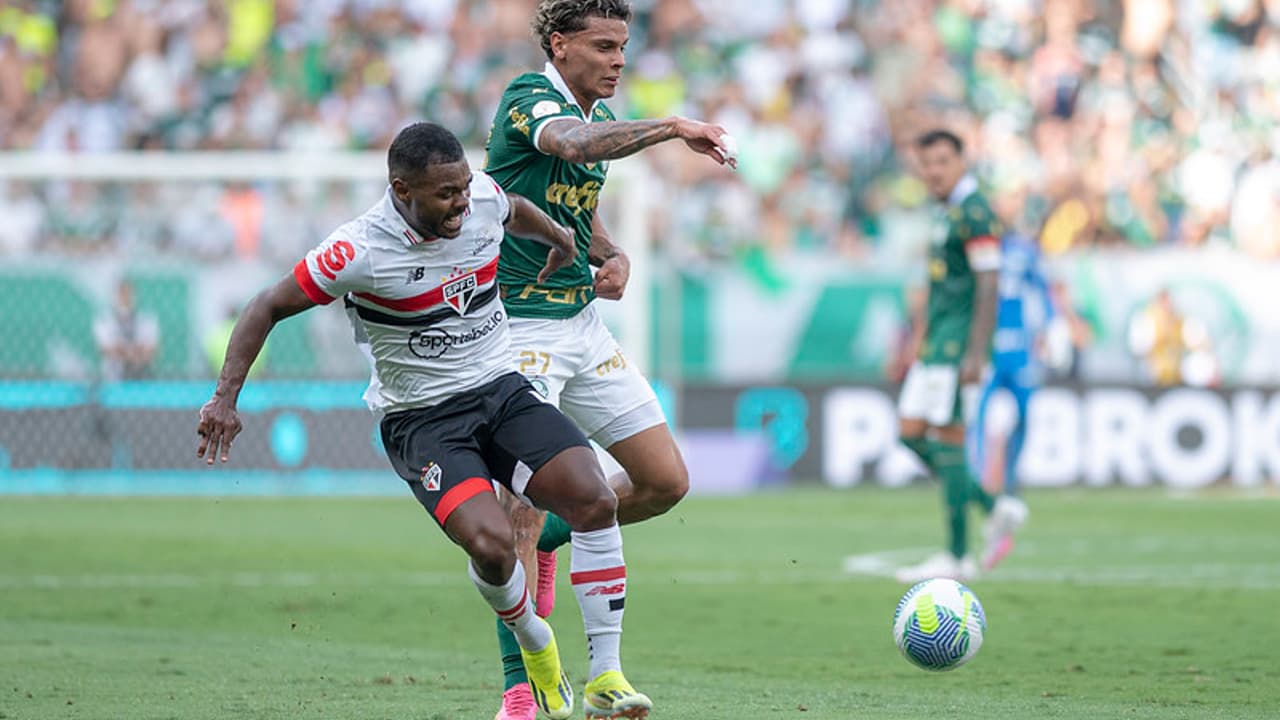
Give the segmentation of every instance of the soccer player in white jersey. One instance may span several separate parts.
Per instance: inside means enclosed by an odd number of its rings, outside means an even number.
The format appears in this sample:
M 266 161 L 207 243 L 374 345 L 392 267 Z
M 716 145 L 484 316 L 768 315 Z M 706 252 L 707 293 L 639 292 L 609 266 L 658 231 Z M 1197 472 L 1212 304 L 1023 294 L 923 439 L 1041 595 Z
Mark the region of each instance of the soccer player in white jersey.
M 649 382 L 622 352 L 592 305 L 594 298 L 621 299 L 628 279 L 630 265 L 624 252 L 612 243 L 597 208 L 610 161 L 674 139 L 722 164 L 736 164 L 731 143 L 723 127 L 679 117 L 618 122 L 603 100 L 613 96 L 624 68 L 631 8 L 628 0 L 541 0 L 532 25 L 548 60 L 542 71 L 518 75 L 505 89 L 489 133 L 485 170 L 507 191 L 523 194 L 560 223 L 574 229 L 580 253 L 577 263 L 540 278 L 546 248 L 511 237 L 503 247 L 498 273 L 503 300 L 511 316 L 513 354 L 519 370 L 620 463 L 624 470 L 609 479 L 619 499 L 619 520 L 624 523 L 640 521 L 669 510 L 686 494 L 689 481 L 684 461 Z M 513 507 L 518 543 L 537 538 L 536 609 L 545 617 L 554 602 L 555 548 L 567 541 L 567 526 L 551 513 L 538 534 L 541 518 L 529 510 Z M 649 710 L 643 698 L 616 673 L 590 677 L 582 703 L 590 717 L 643 717 Z M 533 720 L 516 642 L 499 626 L 505 693 L 496 720 Z M 522 549 L 522 557 L 532 559 L 532 541 Z
M 379 418 L 382 438 L 391 465 L 449 537 L 468 553 L 473 584 L 518 640 L 537 704 L 551 718 L 568 718 L 573 710 L 573 692 L 563 672 L 551 626 L 534 613 L 508 514 L 494 495 L 494 479 L 513 493 L 564 518 L 572 528 L 572 572 L 583 580 L 575 586 L 594 665 L 617 668 L 626 583 L 616 499 L 583 432 L 538 394 L 511 364 L 507 314 L 498 296 L 496 276 L 499 248 L 505 233 L 539 242 L 550 248 L 541 273 L 544 277 L 573 262 L 577 253 L 572 234 L 520 195 L 507 195 L 487 174 L 471 172 L 458 139 L 439 125 L 419 122 L 400 131 L 388 150 L 390 186 L 382 199 L 365 213 L 337 229 L 279 282 L 256 295 L 236 322 L 213 398 L 200 409 L 198 457 L 225 462 L 241 424 L 235 405 L 251 364 L 277 321 L 343 297 L 359 346 L 372 362 L 372 378 L 364 399 Z

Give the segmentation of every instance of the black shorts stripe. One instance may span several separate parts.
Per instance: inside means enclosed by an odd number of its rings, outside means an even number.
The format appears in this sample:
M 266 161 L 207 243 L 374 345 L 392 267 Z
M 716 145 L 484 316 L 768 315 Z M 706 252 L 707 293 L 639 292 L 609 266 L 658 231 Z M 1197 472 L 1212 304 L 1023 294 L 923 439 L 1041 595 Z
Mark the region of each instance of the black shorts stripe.
M 383 325 L 406 327 L 429 327 L 456 315 L 455 311 L 449 307 L 441 308 L 422 315 L 407 317 L 394 316 L 353 302 L 349 296 L 344 298 L 344 305 L 349 308 L 355 308 L 358 317 L 367 322 Z M 496 283 L 472 298 L 469 309 L 479 309 L 488 305 L 497 295 L 498 287 Z

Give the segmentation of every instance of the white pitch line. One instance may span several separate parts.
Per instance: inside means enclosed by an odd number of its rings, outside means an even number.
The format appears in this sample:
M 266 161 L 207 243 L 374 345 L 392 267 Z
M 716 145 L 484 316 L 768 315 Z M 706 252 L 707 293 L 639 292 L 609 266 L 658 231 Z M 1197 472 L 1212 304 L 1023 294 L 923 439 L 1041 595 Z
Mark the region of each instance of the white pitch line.
M 1204 587 L 1207 582 L 1218 588 L 1247 589 L 1280 589 L 1280 563 L 1224 564 L 1193 563 L 1182 565 L 1095 566 L 1078 568 L 1018 567 L 997 569 L 981 579 L 997 582 L 1072 584 L 1098 586 L 1119 586 L 1146 585 L 1160 587 Z M 927 554 L 929 549 L 898 549 L 847 556 L 843 563 L 844 573 L 849 576 L 893 578 L 896 569 L 904 563 L 915 560 Z
M 846 557 L 843 563 L 843 571 L 849 575 L 863 575 L 894 578 L 895 570 L 904 564 L 919 559 L 927 554 L 935 548 L 908 548 L 853 555 Z

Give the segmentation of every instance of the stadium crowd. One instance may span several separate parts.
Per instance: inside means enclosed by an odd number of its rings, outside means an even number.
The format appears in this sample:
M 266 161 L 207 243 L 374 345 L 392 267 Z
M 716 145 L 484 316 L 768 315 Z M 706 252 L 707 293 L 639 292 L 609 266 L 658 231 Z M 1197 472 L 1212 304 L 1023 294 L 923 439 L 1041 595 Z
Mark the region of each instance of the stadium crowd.
M 739 0 L 636 0 L 628 69 L 613 108 L 624 118 L 682 114 L 720 122 L 737 136 L 743 151 L 737 176 L 670 147 L 644 155 L 665 177 L 656 237 L 673 239 L 673 249 L 715 261 L 757 246 L 774 251 L 837 251 L 854 261 L 904 259 L 904 248 L 917 247 L 929 218 L 923 186 L 910 173 L 908 143 L 923 128 L 940 122 L 961 130 L 1003 213 L 1053 254 L 1089 246 L 1224 245 L 1264 258 L 1280 252 L 1280 0 L 753 0 L 747 13 Z M 502 87 L 513 76 L 544 61 L 528 30 L 534 0 L 16 0 L 0 8 L 0 150 L 70 151 L 268 149 L 315 151 L 383 149 L 399 126 L 421 117 L 444 123 L 474 147 L 482 147 Z M 204 258 L 277 256 L 287 262 L 318 235 L 297 232 L 297 222 L 311 222 L 320 234 L 370 197 L 335 182 L 305 189 L 273 185 L 233 184 L 183 189 L 181 217 L 166 212 L 174 189 L 163 184 L 10 183 L 0 193 L 0 253 L 178 249 Z M 289 243 L 270 235 L 272 227 L 290 227 Z

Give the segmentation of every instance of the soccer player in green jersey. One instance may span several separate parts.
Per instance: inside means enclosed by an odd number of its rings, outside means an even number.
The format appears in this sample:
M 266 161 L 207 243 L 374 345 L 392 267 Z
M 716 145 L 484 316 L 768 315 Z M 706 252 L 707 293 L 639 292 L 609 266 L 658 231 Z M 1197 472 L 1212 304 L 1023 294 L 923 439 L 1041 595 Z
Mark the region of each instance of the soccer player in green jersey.
M 966 169 L 961 138 L 948 130 L 932 130 L 916 140 L 922 173 L 929 192 L 941 207 L 929 250 L 928 269 L 929 289 L 924 321 L 918 329 L 919 351 L 904 380 L 899 399 L 900 438 L 942 482 L 949 535 L 948 549 L 919 564 L 898 570 L 898 580 L 912 583 L 937 576 L 964 580 L 977 574 L 976 564 L 967 551 L 968 502 L 976 501 L 990 514 L 996 503 L 969 472 L 966 454 L 962 388 L 978 383 L 989 357 L 996 310 L 1001 229 L 976 180 Z
M 546 249 L 509 236 L 504 242 L 497 276 L 510 319 L 513 358 L 520 372 L 618 461 L 624 471 L 611 478 L 623 522 L 635 522 L 668 511 L 688 490 L 687 469 L 654 393 L 644 377 L 624 355 L 592 306 L 594 298 L 621 299 L 630 271 L 626 254 L 613 243 L 596 209 L 610 162 L 664 141 L 680 139 L 692 150 L 723 164 L 735 162 L 724 128 L 680 117 L 619 122 L 603 101 L 613 96 L 623 71 L 631 10 L 628 0 L 541 0 L 531 25 L 548 59 L 543 71 L 521 74 L 508 85 L 499 104 L 488 139 L 485 169 L 505 190 L 528 196 L 553 218 L 576 231 L 580 261 L 540 282 L 536 272 L 545 263 Z M 646 717 L 652 703 L 633 689 L 621 673 L 617 636 L 610 642 L 592 640 L 584 706 L 588 717 Z M 548 614 L 554 601 L 555 549 L 572 539 L 562 520 L 549 514 L 539 536 L 540 513 L 513 503 L 517 538 L 531 558 L 537 545 L 535 602 L 539 615 Z M 518 647 L 508 631 L 499 625 L 506 691 L 496 720 L 532 720 L 533 714 Z M 574 551 L 570 576 L 576 594 L 588 575 L 579 572 Z

